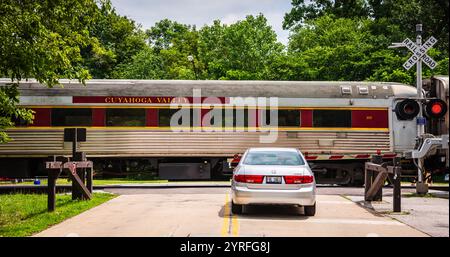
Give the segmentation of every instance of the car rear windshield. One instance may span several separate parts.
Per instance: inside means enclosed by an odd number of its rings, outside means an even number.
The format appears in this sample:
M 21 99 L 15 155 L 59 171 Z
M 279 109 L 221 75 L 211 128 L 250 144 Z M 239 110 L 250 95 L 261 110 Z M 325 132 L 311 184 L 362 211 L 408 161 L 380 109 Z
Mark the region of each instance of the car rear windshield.
M 290 151 L 255 151 L 253 152 L 249 152 L 244 160 L 243 164 L 252 165 L 304 165 L 304 161 L 298 153 Z

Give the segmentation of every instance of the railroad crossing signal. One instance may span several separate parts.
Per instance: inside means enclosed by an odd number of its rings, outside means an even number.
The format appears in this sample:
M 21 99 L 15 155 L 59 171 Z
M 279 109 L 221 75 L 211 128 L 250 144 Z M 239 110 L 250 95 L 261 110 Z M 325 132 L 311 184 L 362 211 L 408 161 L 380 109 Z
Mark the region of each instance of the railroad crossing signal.
M 407 38 L 401 43 L 393 43 L 389 48 L 407 47 L 413 54 L 402 66 L 407 70 L 416 64 L 417 69 L 416 74 L 417 100 L 419 101 L 425 98 L 422 91 L 422 61 L 433 70 L 438 64 L 429 56 L 426 53 L 438 40 L 432 36 L 422 45 L 422 24 L 416 24 L 416 43 Z M 397 104 L 396 109 L 397 116 L 401 119 L 410 119 L 417 115 L 416 119 L 417 127 L 417 134 L 418 138 L 423 137 L 425 129 L 425 120 L 422 114 L 422 106 L 415 104 L 403 101 L 403 103 Z M 419 158 L 417 166 L 418 168 L 418 177 L 416 185 L 416 189 L 417 193 L 426 193 L 428 190 L 427 185 L 423 183 L 423 159 Z M 439 118 L 442 113 L 445 113 L 443 107 L 437 103 L 429 103 L 426 110 L 429 117 Z
M 407 38 L 402 42 L 402 46 L 404 46 L 408 48 L 413 54 L 403 65 L 403 67 L 407 70 L 408 70 L 421 59 L 428 66 L 432 69 L 436 68 L 437 63 L 429 56 L 425 53 L 437 42 L 437 39 L 432 36 L 426 41 L 426 42 L 419 47 L 418 45 L 408 38 Z

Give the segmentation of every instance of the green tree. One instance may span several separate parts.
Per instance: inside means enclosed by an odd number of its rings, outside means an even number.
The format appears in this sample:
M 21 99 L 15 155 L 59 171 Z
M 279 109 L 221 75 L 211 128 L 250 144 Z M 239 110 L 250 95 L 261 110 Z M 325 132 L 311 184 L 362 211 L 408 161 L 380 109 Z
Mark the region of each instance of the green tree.
M 331 14 L 338 18 L 364 18 L 370 16 L 370 7 L 366 0 L 315 0 L 311 1 L 299 0 L 292 0 L 292 8 L 289 12 L 285 14 L 283 24 L 283 29 L 290 29 L 299 27 L 307 21 L 315 19 L 322 16 Z
M 93 0 L 45 0 L 41 1 L 25 0 L 2 0 L 0 7 L 0 61 L 0 74 L 4 77 L 11 78 L 11 86 L 0 88 L 0 143 L 8 141 L 8 137 L 4 131 L 5 128 L 13 126 L 13 120 L 23 120 L 30 123 L 32 119 L 32 111 L 17 107 L 18 99 L 17 83 L 23 79 L 32 78 L 51 87 L 58 84 L 58 79 L 62 77 L 72 79 L 77 79 L 83 82 L 90 77 L 89 71 L 82 65 L 83 61 L 80 50 L 90 44 L 100 49 L 89 33 L 89 29 L 92 25 L 98 11 L 97 3 Z
M 198 52 L 199 33 L 195 26 L 188 25 L 179 23 L 175 21 L 165 19 L 158 22 L 146 32 L 150 45 L 154 51 L 154 55 L 159 58 L 163 72 L 160 73 L 160 79 L 195 79 L 204 78 L 204 65 L 199 59 Z M 192 56 L 193 62 L 189 61 L 188 56 Z
M 391 24 L 397 24 L 400 30 L 414 37 L 415 25 L 419 23 L 423 24 L 424 34 L 424 38 L 434 35 L 439 41 L 434 47 L 438 49 L 442 54 L 442 58 L 448 57 L 449 39 L 449 1 L 443 0 L 369 0 L 372 11 L 372 17 L 377 20 L 382 19 L 386 19 Z
M 155 54 L 153 49 L 149 47 L 145 47 L 142 51 L 133 56 L 131 61 L 126 63 L 119 64 L 111 75 L 115 78 L 126 79 L 162 79 L 165 77 L 165 73 L 161 57 Z
M 354 81 L 371 80 L 390 80 L 408 83 L 413 82 L 413 71 L 400 70 L 402 64 L 407 58 L 406 53 L 386 48 L 390 40 L 387 36 L 376 35 L 372 32 L 376 22 L 370 19 L 362 18 L 336 18 L 332 15 L 326 15 L 315 19 L 307 21 L 303 26 L 296 29 L 291 36 L 288 50 L 290 55 L 295 56 L 295 61 L 302 65 L 302 69 L 297 71 L 297 80 L 350 80 Z M 386 27 L 386 32 L 391 35 L 398 30 L 397 26 L 391 25 Z
M 251 15 L 247 16 L 245 20 L 239 21 L 230 25 L 222 25 L 217 19 L 213 25 L 203 27 L 200 31 L 199 54 L 200 60 L 204 63 L 208 78 L 213 79 L 234 79 L 239 80 L 243 79 L 247 80 L 262 79 L 267 77 L 270 69 L 269 65 L 278 55 L 282 54 L 283 49 L 283 45 L 277 41 L 276 35 L 271 26 L 267 24 L 267 19 L 261 14 L 255 17 Z
M 94 23 L 89 32 L 96 42 L 96 44 L 91 44 L 82 50 L 82 54 L 85 67 L 86 65 L 94 78 L 111 78 L 113 70 L 119 65 L 131 61 L 133 56 L 143 50 L 146 45 L 145 39 L 146 39 L 145 33 L 141 30 L 140 26 L 136 25 L 134 21 L 124 16 L 118 15 L 109 0 L 102 0 Z
M 423 23 L 424 33 L 424 37 L 435 36 L 440 42 L 434 47 L 439 49 L 442 55 L 439 57 L 444 58 L 448 57 L 449 27 L 449 1 L 441 0 L 359 0 L 352 1 L 344 0 L 315 0 L 311 1 L 297 0 L 292 0 L 292 10 L 285 14 L 283 28 L 288 29 L 295 29 L 304 25 L 306 21 L 315 19 L 325 15 L 331 15 L 336 18 L 348 18 L 352 19 L 365 18 L 370 18 L 377 22 L 381 21 L 380 26 L 374 26 L 372 33 L 379 35 L 386 35 L 385 26 L 396 25 L 401 33 L 406 36 L 414 36 L 415 25 L 419 23 Z M 388 37 L 392 36 L 387 34 Z
M 175 21 L 172 21 L 168 19 L 164 19 L 160 21 L 155 23 L 155 25 L 146 31 L 150 44 L 156 52 L 158 52 L 164 49 L 167 50 L 173 47 L 175 42 L 179 42 L 182 41 L 186 34 L 190 31 L 195 30 L 195 28 L 188 25 L 182 24 Z
M 289 43 L 289 53 L 296 55 L 293 59 L 303 64 L 303 71 L 298 71 L 297 79 L 359 80 L 374 80 L 403 82 L 413 84 L 415 80 L 414 68 L 409 71 L 403 69 L 402 65 L 411 55 L 407 49 L 387 49 L 392 42 L 401 42 L 405 37 L 415 38 L 415 23 L 424 23 L 424 40 L 433 34 L 439 41 L 429 53 L 439 64 L 437 69 L 431 70 L 424 66 L 424 77 L 436 74 L 448 74 L 448 29 L 448 1 L 414 0 L 410 1 L 402 0 L 362 0 L 352 1 L 322 0 L 312 1 L 292 0 L 293 9 L 285 15 L 284 28 L 289 28 L 292 33 Z

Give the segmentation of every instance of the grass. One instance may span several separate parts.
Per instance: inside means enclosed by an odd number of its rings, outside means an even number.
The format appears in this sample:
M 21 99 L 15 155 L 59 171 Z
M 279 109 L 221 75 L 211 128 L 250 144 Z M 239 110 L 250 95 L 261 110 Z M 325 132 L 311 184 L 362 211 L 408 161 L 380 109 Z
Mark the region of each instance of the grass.
M 94 182 L 93 180 L 94 185 L 106 185 L 123 184 L 127 184 L 148 183 L 166 183 L 169 181 L 167 180 L 132 180 L 124 178 L 117 178 L 113 179 L 94 179 Z M 33 185 L 33 181 L 26 181 L 19 183 L 13 184 L 9 182 L 1 182 L 0 185 Z M 57 179 L 56 185 L 70 185 L 71 181 L 66 180 L 68 179 L 60 178 L 61 179 Z M 40 179 L 41 185 L 47 185 L 47 179 Z
M 405 195 L 405 197 L 414 197 L 429 198 L 440 198 L 438 197 L 434 194 L 430 193 L 422 194 L 414 193 L 409 194 Z
M 41 231 L 64 220 L 77 215 L 91 208 L 101 204 L 115 197 L 113 194 L 101 193 L 94 193 L 92 200 L 88 201 L 77 200 L 72 202 L 71 195 L 66 194 L 62 195 L 58 194 L 56 198 L 56 207 L 55 211 L 51 213 L 47 212 L 47 195 L 43 194 L 18 194 L 0 195 L 0 237 L 20 237 L 29 236 Z
M 393 211 L 379 211 L 378 213 L 390 215 L 408 215 L 411 213 L 408 211 L 395 212 Z
M 131 184 L 150 183 L 166 183 L 169 181 L 167 180 L 132 180 L 124 178 L 117 178 L 113 179 L 94 179 L 93 183 L 95 184 L 93 185 L 104 185 L 123 184 Z
M 167 183 L 170 181 L 166 180 L 138 180 L 123 178 L 116 178 L 112 179 L 94 179 L 93 184 L 94 182 L 94 186 L 110 185 L 125 184 L 132 184 L 155 183 Z M 0 182 L 0 186 L 5 185 L 33 185 L 33 181 L 27 181 L 19 183 L 14 184 L 8 181 L 9 182 Z M 64 178 L 59 178 L 56 182 L 57 185 L 71 185 L 71 182 Z M 200 181 L 173 181 L 170 183 L 197 183 Z M 39 185 L 47 185 L 47 179 L 40 179 L 41 184 Z M 210 182 L 229 182 L 232 180 L 224 180 L 222 181 L 203 181 L 207 183 Z
M 447 187 L 449 186 L 449 182 L 434 182 L 428 185 L 431 186 L 443 186 L 443 187 L 447 186 Z M 415 183 L 407 182 L 401 182 L 401 185 L 408 186 L 415 185 Z

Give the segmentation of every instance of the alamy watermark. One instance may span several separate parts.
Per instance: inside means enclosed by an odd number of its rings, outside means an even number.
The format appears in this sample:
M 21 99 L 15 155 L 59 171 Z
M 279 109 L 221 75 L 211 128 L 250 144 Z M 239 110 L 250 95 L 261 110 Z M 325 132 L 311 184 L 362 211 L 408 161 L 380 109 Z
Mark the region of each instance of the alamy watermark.
M 249 132 L 262 132 L 259 138 L 260 143 L 274 143 L 278 137 L 278 97 L 229 97 L 225 98 L 213 97 L 202 97 L 201 93 L 201 89 L 193 89 L 193 96 L 190 102 L 186 97 L 178 97 L 171 100 L 170 109 L 180 109 L 172 115 L 170 122 L 172 132 L 240 132 L 244 131 Z

